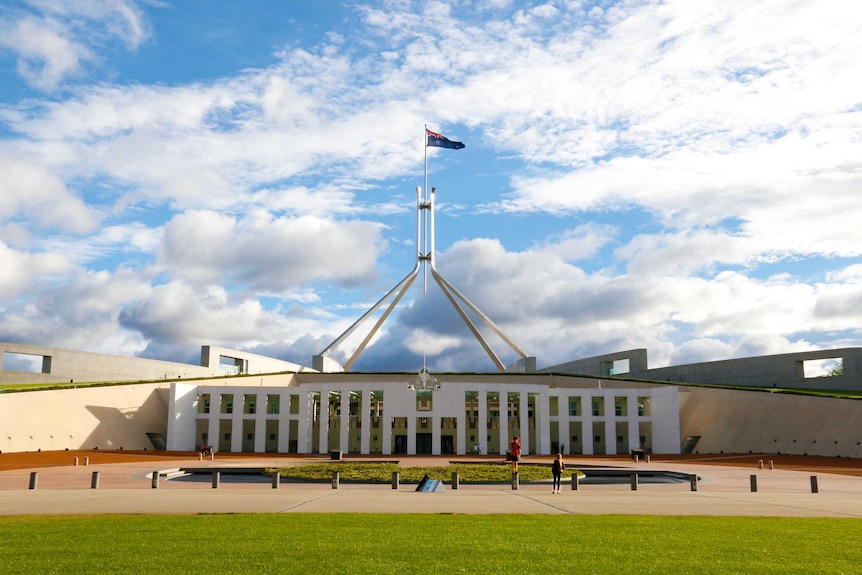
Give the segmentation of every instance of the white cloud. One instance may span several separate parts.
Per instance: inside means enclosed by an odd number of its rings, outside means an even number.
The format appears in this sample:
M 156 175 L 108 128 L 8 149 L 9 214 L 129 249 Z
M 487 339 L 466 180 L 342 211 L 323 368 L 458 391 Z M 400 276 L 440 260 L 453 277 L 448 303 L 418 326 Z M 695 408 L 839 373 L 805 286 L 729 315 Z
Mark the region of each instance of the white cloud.
M 40 290 L 39 283 L 43 278 L 58 277 L 65 275 L 73 271 L 74 267 L 68 259 L 60 253 L 41 253 L 32 254 L 16 250 L 0 241 L 0 268 L 4 269 L 0 277 L 0 301 L 6 299 L 10 300 L 36 293 Z
M 271 214 L 258 210 L 242 220 L 211 211 L 188 212 L 177 216 L 165 226 L 165 245 L 161 263 L 173 276 L 196 282 L 236 282 L 269 292 L 283 292 L 310 282 L 327 281 L 349 285 L 368 281 L 376 275 L 376 262 L 386 243 L 381 239 L 379 226 L 370 222 L 354 221 L 341 222 L 311 216 L 274 218 Z
M 0 21 L 0 37 L 5 39 L 0 41 L 0 47 L 13 50 L 19 54 L 18 71 L 28 84 L 42 90 L 49 91 L 56 89 L 67 76 L 80 73 L 82 61 L 93 57 L 89 50 L 66 37 L 65 31 L 49 21 L 28 18 L 17 22 Z
M 97 52 L 100 38 L 120 37 L 130 49 L 136 49 L 149 35 L 149 25 L 135 2 L 123 0 L 81 0 L 74 2 L 55 2 L 48 0 L 29 0 L 30 10 L 10 10 L 0 17 L 0 48 L 15 53 L 18 58 L 18 71 L 28 84 L 43 91 L 54 91 L 70 77 L 82 75 L 85 64 L 98 59 Z
M 317 46 L 286 39 L 274 62 L 260 61 L 241 73 L 206 81 L 121 85 L 106 79 L 83 85 L 98 64 L 98 48 L 117 40 L 130 50 L 146 48 L 150 18 L 165 16 L 125 0 L 90 0 L 73 4 L 34 0 L 28 9 L 0 18 L 0 47 L 18 57 L 31 84 L 51 91 L 73 78 L 82 80 L 74 92 L 1 105 L 3 192 L 0 196 L 0 234 L 7 273 L 0 281 L 1 334 L 44 339 L 50 330 L 69 334 L 69 344 L 86 342 L 87 316 L 102 346 L 152 354 L 208 342 L 267 349 L 314 347 L 327 332 L 338 332 L 399 268 L 405 236 L 412 239 L 412 189 L 421 177 L 423 148 L 417 133 L 425 122 L 451 136 L 469 135 L 468 149 L 445 166 L 474 186 L 473 170 L 491 172 L 482 157 L 500 157 L 507 165 L 476 207 L 464 199 L 458 212 L 498 210 L 496 222 L 450 247 L 438 242 L 440 271 L 544 364 L 630 347 L 648 347 L 655 363 L 777 352 L 855 340 L 859 323 L 858 263 L 831 259 L 860 257 L 859 192 L 862 182 L 862 104 L 856 84 L 862 73 L 862 7 L 848 4 L 835 11 L 813 1 L 610 3 L 496 1 L 482 4 L 389 2 L 355 8 L 360 16 L 347 27 L 326 31 Z M 372 358 L 390 365 L 415 359 L 420 332 L 440 338 L 427 346 L 439 366 L 488 366 L 441 294 L 408 301 Z M 68 313 L 57 314 L 52 301 L 65 303 Z
M 42 167 L 38 162 L 25 160 L 0 148 L 0 171 L 4 176 L 3 192 L 0 196 L 0 219 L 25 218 L 40 228 L 52 228 L 74 233 L 83 233 L 93 230 L 98 224 L 98 219 L 86 203 L 69 190 L 63 180 Z

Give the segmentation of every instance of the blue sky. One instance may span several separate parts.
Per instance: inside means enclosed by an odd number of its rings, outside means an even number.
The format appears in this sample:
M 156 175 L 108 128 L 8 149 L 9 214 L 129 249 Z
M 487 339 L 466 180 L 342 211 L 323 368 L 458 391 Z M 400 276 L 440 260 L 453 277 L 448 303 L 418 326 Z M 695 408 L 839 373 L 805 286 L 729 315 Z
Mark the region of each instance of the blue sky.
M 653 366 L 862 345 L 862 205 L 862 88 L 862 4 L 806 1 L 524 2 L 511 0 L 270 2 L 123 0 L 3 0 L 0 14 L 0 340 L 195 362 L 202 344 L 239 348 L 306 364 L 413 268 L 415 261 L 415 187 L 423 185 L 423 126 L 466 144 L 464 150 L 429 150 L 429 185 L 437 188 L 436 268 L 543 367 L 601 353 L 646 347 Z M 430 369 L 494 371 L 493 365 L 433 283 L 426 294 L 416 284 L 356 365 L 355 370 L 417 370 L 425 353 Z M 503 343 L 490 338 L 504 364 L 517 359 Z M 346 359 L 352 340 L 334 357 Z

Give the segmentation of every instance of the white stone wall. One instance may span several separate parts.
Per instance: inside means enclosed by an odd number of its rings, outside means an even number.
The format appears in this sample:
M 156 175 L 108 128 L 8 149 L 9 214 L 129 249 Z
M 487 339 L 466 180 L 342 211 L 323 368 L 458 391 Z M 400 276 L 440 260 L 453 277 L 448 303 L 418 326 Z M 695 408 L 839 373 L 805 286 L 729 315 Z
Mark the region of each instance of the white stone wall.
M 431 434 L 431 454 L 441 455 L 443 436 L 452 435 L 455 454 L 468 454 L 476 443 L 482 444 L 484 453 L 506 453 L 512 435 L 521 435 L 523 455 L 551 453 L 550 426 L 552 420 L 567 428 L 570 421 L 582 421 L 589 430 L 595 420 L 607 437 L 602 453 L 616 453 L 617 425 L 623 423 L 628 430 L 624 445 L 639 447 L 639 424 L 645 421 L 653 422 L 656 414 L 640 416 L 637 411 L 637 398 L 650 397 L 653 405 L 667 403 L 663 408 L 655 408 L 662 417 L 669 417 L 674 421 L 653 426 L 650 441 L 662 447 L 664 453 L 679 453 L 679 429 L 676 417 L 676 390 L 655 388 L 624 389 L 553 388 L 541 383 L 494 382 L 494 376 L 487 376 L 484 381 L 460 381 L 457 377 L 441 383 L 441 388 L 432 394 L 431 411 L 419 409 L 415 391 L 408 388 L 408 376 L 402 382 L 384 378 L 377 380 L 370 375 L 361 379 L 347 378 L 343 381 L 330 378 L 324 381 L 293 381 L 286 387 L 272 385 L 267 375 L 260 386 L 202 385 L 195 388 L 189 383 L 175 383 L 172 393 L 169 444 L 172 449 L 188 450 L 199 446 L 199 429 L 206 428 L 212 446 L 243 452 L 243 436 L 253 433 L 255 452 L 265 451 L 261 438 L 266 432 L 266 420 L 279 421 L 279 450 L 289 441 L 295 440 L 300 453 L 356 450 L 357 442 L 350 434 L 359 433 L 359 452 L 370 453 L 371 435 L 377 435 L 382 454 L 392 453 L 393 420 L 406 418 L 406 454 L 417 454 L 417 432 Z M 604 415 L 594 418 L 590 410 L 574 418 L 567 415 L 550 416 L 548 406 L 552 394 L 562 398 L 579 397 L 588 406 L 594 397 L 603 403 Z M 373 428 L 368 404 L 371 392 L 383 391 L 384 410 L 380 427 Z M 358 392 L 362 396 L 358 429 L 349 429 L 348 397 L 350 392 Z M 477 392 L 478 423 L 474 429 L 469 427 L 465 398 L 466 392 Z M 334 416 L 332 431 L 329 427 L 329 392 L 340 393 L 343 402 L 340 416 Z M 282 399 L 281 412 L 276 415 L 263 413 L 267 395 L 279 395 Z M 309 408 L 313 394 L 319 394 L 321 419 L 319 428 L 313 427 Z M 244 413 L 242 398 L 255 394 L 259 408 L 255 414 Z M 507 410 L 508 393 L 513 395 L 519 405 L 518 416 L 509 421 Z M 220 397 L 226 394 L 233 396 L 233 413 L 221 413 Z M 210 413 L 201 413 L 196 399 L 205 395 L 210 397 Z M 299 414 L 287 414 L 290 395 L 298 396 Z M 296 437 L 284 437 L 291 421 L 297 421 Z M 615 415 L 615 401 L 621 398 L 627 409 L 619 415 Z M 454 422 L 454 428 L 445 432 L 440 428 L 446 418 Z M 532 426 L 529 418 L 528 407 L 531 396 L 534 401 Z M 491 408 L 499 411 L 499 418 L 488 423 Z M 491 406 L 492 393 L 499 397 L 500 406 Z M 227 427 L 231 436 L 229 447 L 224 436 Z M 427 420 L 427 427 L 422 427 L 422 419 Z M 192 425 L 191 420 L 206 422 Z
M 158 384 L 138 384 L 85 388 L 0 394 L 0 451 L 8 452 L 61 450 L 68 449 L 106 449 L 153 450 L 154 446 L 146 434 L 153 433 L 167 436 L 167 422 L 169 383 Z

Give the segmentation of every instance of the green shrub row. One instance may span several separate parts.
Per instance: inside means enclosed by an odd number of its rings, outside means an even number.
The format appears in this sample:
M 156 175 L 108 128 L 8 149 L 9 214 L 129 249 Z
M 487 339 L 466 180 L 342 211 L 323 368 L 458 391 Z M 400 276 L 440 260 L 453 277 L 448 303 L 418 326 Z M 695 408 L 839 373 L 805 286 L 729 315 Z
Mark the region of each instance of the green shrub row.
M 453 473 L 458 473 L 460 483 L 503 483 L 511 481 L 511 464 L 452 464 L 444 466 L 416 467 L 401 467 L 396 463 L 361 463 L 333 462 L 267 469 L 263 472 L 269 476 L 278 471 L 283 478 L 295 480 L 321 482 L 331 481 L 333 472 L 339 472 L 339 481 L 362 483 L 390 483 L 394 472 L 399 472 L 399 480 L 403 483 L 419 483 L 426 474 L 429 478 L 449 483 Z M 550 465 L 519 464 L 519 481 L 537 481 L 550 480 L 552 477 Z M 563 472 L 563 478 L 570 478 L 577 470 L 567 470 Z

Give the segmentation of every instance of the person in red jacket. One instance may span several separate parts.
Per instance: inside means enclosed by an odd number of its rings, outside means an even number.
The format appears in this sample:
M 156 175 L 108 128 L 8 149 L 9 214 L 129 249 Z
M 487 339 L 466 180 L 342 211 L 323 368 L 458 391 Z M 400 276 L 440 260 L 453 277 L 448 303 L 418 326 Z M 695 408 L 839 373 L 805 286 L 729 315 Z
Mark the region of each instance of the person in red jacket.
M 519 436 L 514 436 L 511 442 L 510 453 L 510 458 L 512 462 L 512 471 L 515 472 L 518 470 L 518 462 L 520 458 L 521 454 L 521 445 Z

